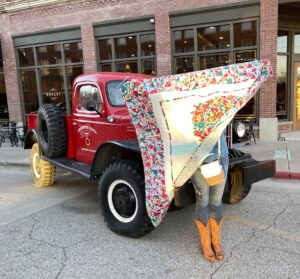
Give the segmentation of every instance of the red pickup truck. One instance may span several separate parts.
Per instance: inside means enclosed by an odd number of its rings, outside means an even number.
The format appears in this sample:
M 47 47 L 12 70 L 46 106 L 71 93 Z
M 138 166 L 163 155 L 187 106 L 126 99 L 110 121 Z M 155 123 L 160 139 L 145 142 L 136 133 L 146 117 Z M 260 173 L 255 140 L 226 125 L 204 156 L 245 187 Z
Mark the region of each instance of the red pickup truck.
M 108 225 L 114 232 L 132 237 L 137 237 L 147 234 L 154 228 L 147 214 L 145 204 L 145 192 L 143 164 L 135 131 L 128 111 L 120 92 L 120 86 L 124 80 L 141 79 L 150 77 L 139 74 L 115 73 L 92 73 L 77 77 L 74 83 L 72 93 L 72 112 L 69 116 L 60 111 L 58 107 L 52 104 L 45 104 L 40 107 L 37 114 L 32 114 L 27 116 L 28 131 L 25 140 L 25 149 L 32 148 L 31 159 L 31 170 L 34 183 L 38 187 L 44 187 L 52 185 L 55 181 L 56 166 L 64 169 L 87 178 L 99 180 L 98 193 L 100 207 Z M 252 158 L 250 154 L 246 154 L 236 149 L 229 149 L 230 168 L 223 198 L 225 202 L 236 203 L 245 198 L 249 192 L 253 183 L 275 175 L 275 160 L 258 162 Z M 195 194 L 192 186 L 190 182 L 175 191 L 173 204 L 181 208 L 195 202 Z

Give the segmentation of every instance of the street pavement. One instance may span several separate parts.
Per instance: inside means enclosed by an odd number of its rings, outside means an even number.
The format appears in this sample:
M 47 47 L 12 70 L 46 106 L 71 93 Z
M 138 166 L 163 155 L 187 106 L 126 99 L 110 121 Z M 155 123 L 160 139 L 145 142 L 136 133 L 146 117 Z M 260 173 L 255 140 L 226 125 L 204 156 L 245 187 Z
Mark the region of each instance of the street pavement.
M 287 179 L 268 179 L 254 184 L 249 195 L 240 204 L 230 205 L 224 204 L 224 222 L 222 234 L 222 240 L 226 255 L 223 262 L 209 263 L 203 260 L 198 243 L 198 234 L 194 225 L 194 205 L 178 211 L 169 212 L 161 225 L 148 235 L 139 239 L 132 239 L 117 235 L 109 230 L 102 218 L 97 200 L 97 182 L 90 182 L 64 171 L 58 171 L 55 186 L 39 189 L 32 186 L 29 163 L 30 151 L 5 145 L 0 148 L 0 279 L 47 278 L 52 279 L 86 278 L 262 278 L 300 278 L 300 225 L 299 221 L 300 203 L 300 182 L 294 174 L 300 173 L 299 164 L 300 138 L 298 133 L 289 139 L 290 133 L 284 140 L 273 143 L 259 143 L 239 148 L 245 152 L 249 152 L 256 160 L 276 159 L 278 177 Z M 281 172 L 289 175 L 280 175 Z
M 82 184 L 83 192 L 73 195 L 70 189 L 76 188 L 77 178 L 66 184 L 65 176 L 58 176 L 55 186 L 41 189 L 34 188 L 28 173 L 30 168 L 24 167 L 0 166 L 1 185 L 6 185 L 7 191 L 3 192 L 4 186 L 1 186 L 0 219 L 5 220 L 0 227 L 0 279 L 31 279 L 110 278 L 257 278 L 300 278 L 300 236 L 299 232 L 300 188 L 294 181 L 270 179 L 254 184 L 247 198 L 235 205 L 224 205 L 224 221 L 222 233 L 222 240 L 225 251 L 225 261 L 213 263 L 206 262 L 201 255 L 197 231 L 194 225 L 194 205 L 180 210 L 169 212 L 160 226 L 147 236 L 137 239 L 132 239 L 117 235 L 109 230 L 100 213 L 97 200 L 96 185 L 90 183 Z M 13 193 L 20 198 L 14 201 L 16 209 L 21 203 L 25 209 L 31 204 L 35 204 L 35 210 L 11 220 L 5 219 L 5 214 L 16 217 L 12 203 L 6 202 Z M 52 201 L 48 204 L 50 196 Z

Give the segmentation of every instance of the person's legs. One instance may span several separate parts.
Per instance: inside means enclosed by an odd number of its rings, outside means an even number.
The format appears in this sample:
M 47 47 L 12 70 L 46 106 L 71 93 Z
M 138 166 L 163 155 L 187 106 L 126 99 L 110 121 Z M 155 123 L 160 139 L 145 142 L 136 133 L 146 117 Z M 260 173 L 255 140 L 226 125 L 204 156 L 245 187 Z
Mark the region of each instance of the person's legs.
M 208 220 L 209 214 L 209 207 L 208 209 L 209 201 L 209 186 L 207 186 L 199 169 L 198 169 L 191 178 L 191 180 L 193 184 L 195 189 L 196 199 L 196 206 L 195 217 L 196 219 L 201 221 L 204 225 L 206 225 Z
M 223 219 L 222 212 L 222 198 L 226 181 L 228 170 L 228 159 L 221 158 L 221 163 L 223 167 L 225 178 L 223 182 L 218 185 L 214 186 L 210 188 L 209 199 L 209 203 L 210 213 L 209 221 L 211 229 L 211 240 L 216 259 L 220 260 L 224 259 L 224 252 L 221 246 L 221 228 Z
M 200 236 L 200 244 L 204 258 L 209 261 L 215 261 L 215 255 L 212 249 L 211 242 L 211 227 L 208 221 L 209 213 L 208 207 L 209 199 L 209 186 L 206 185 L 201 174 L 198 169 L 194 174 L 191 179 L 195 189 L 196 199 L 196 211 L 195 216 L 196 218 L 195 223 L 199 232 Z

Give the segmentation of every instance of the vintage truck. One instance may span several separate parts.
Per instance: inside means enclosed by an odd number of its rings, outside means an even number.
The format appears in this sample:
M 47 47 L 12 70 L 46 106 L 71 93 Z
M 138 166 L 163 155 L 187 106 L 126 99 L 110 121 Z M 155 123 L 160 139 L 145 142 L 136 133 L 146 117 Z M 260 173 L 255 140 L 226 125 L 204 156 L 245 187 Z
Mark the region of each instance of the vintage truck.
M 72 97 L 72 113 L 68 115 L 63 114 L 55 104 L 45 104 L 40 107 L 37 114 L 31 114 L 27 116 L 28 131 L 25 140 L 25 149 L 32 149 L 31 156 L 31 170 L 34 183 L 37 187 L 44 187 L 52 185 L 55 181 L 56 166 L 62 168 L 91 180 L 99 180 L 98 192 L 99 204 L 107 224 L 114 232 L 131 237 L 139 237 L 148 233 L 154 228 L 147 214 L 145 203 L 145 186 L 143 166 L 139 145 L 131 118 L 120 92 L 120 84 L 125 80 L 150 78 L 140 74 L 116 73 L 92 73 L 78 76 L 73 84 Z M 251 189 L 252 183 L 271 177 L 275 174 L 275 160 L 257 162 L 251 156 L 236 149 L 229 149 L 229 156 L 230 164 L 227 182 L 224 192 L 223 201 L 233 204 L 237 203 L 245 198 Z M 172 206 L 183 207 L 195 202 L 195 196 L 192 184 L 188 182 L 183 187 L 176 189 Z

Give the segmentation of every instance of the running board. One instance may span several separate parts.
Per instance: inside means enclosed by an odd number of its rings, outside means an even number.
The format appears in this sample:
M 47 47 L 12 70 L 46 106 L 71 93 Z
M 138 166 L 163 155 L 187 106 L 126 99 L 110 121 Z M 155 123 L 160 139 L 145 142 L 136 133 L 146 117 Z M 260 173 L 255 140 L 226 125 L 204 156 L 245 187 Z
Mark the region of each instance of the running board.
M 91 165 L 85 163 L 79 162 L 73 159 L 70 159 L 66 157 L 62 157 L 53 159 L 50 159 L 46 157 L 43 157 L 44 160 L 55 165 L 73 173 L 77 174 L 86 178 L 91 179 Z

